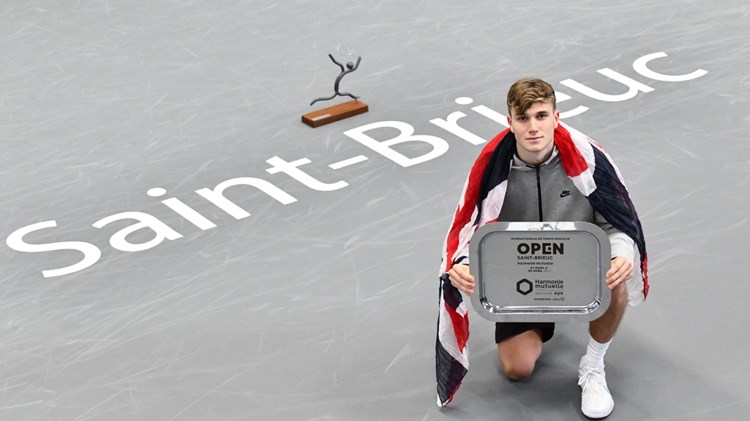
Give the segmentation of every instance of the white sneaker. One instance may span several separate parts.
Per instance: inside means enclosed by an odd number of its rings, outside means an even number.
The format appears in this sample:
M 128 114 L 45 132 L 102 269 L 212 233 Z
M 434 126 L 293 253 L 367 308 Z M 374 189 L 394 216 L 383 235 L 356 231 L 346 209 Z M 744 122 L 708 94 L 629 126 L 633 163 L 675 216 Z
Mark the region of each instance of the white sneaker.
M 578 384 L 582 390 L 582 396 L 581 409 L 584 415 L 590 418 L 604 418 L 611 414 L 614 407 L 614 402 L 607 385 L 603 368 L 598 370 L 590 368 L 585 355 L 581 360 L 579 367 L 579 379 Z

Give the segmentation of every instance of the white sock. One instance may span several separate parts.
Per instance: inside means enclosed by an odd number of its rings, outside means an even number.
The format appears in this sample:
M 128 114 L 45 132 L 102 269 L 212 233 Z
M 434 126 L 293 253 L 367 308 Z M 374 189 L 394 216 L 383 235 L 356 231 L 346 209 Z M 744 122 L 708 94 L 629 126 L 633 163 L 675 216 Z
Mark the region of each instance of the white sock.
M 587 347 L 586 358 L 591 369 L 600 370 L 604 368 L 604 357 L 608 348 L 612 341 L 611 340 L 603 344 L 598 342 L 591 336 Z

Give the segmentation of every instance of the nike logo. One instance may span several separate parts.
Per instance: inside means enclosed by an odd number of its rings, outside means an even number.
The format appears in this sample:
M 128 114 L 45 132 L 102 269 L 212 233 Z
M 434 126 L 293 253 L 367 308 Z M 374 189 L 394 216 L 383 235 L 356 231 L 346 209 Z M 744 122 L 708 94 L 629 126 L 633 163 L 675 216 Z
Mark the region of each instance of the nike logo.
M 569 190 L 565 190 L 561 192 L 560 197 L 565 197 L 570 195 L 571 193 L 571 191 Z

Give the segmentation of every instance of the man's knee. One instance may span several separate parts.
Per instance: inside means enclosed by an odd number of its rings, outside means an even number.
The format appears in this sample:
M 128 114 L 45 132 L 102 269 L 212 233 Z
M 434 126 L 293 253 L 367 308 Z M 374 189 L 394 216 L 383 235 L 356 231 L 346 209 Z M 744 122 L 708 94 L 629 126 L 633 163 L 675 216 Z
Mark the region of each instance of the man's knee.
M 542 333 L 541 328 L 534 328 L 506 339 L 498 344 L 498 353 L 501 365 L 506 376 L 511 380 L 521 380 L 531 375 L 535 367 L 536 362 L 540 356 L 542 351 Z
M 535 361 L 509 361 L 507 362 L 503 362 L 503 368 L 504 372 L 508 379 L 515 381 L 521 380 L 530 376 L 533 372 L 535 365 Z

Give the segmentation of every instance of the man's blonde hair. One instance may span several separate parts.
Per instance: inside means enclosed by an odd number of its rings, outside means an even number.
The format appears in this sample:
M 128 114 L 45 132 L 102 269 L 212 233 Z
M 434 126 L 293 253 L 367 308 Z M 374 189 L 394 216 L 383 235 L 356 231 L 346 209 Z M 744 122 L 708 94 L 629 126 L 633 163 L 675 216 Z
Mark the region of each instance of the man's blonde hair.
M 510 88 L 507 95 L 507 103 L 508 111 L 511 115 L 515 112 L 517 114 L 526 112 L 532 105 L 540 102 L 552 104 L 553 110 L 556 110 L 556 102 L 555 91 L 549 83 L 537 78 L 526 78 L 516 81 Z

